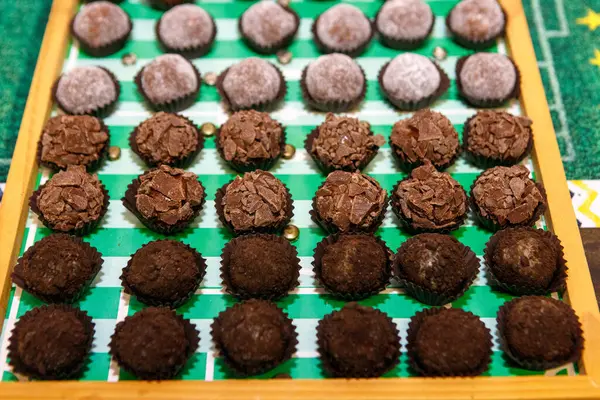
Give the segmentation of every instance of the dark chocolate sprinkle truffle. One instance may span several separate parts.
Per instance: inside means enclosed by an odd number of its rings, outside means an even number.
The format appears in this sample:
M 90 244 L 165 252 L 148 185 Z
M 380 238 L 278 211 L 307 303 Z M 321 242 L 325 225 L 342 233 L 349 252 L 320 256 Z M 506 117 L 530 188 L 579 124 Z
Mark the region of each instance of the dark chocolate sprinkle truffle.
M 299 27 L 299 18 L 291 9 L 271 0 L 263 0 L 249 7 L 242 15 L 239 22 L 240 33 L 250 47 L 256 51 L 262 53 L 271 54 L 291 43 Z
M 170 309 L 161 307 L 149 307 L 127 317 L 116 325 L 115 331 L 109 344 L 110 353 L 121 367 L 141 379 L 152 380 L 171 379 L 178 374 L 198 347 L 199 337 L 194 325 Z
M 296 349 L 297 341 L 296 329 L 288 315 L 273 303 L 267 301 L 253 299 L 233 305 L 219 314 L 212 325 L 212 337 L 225 362 L 236 374 L 244 376 L 265 373 L 291 358 Z
M 375 27 L 379 34 L 383 43 L 390 47 L 398 49 L 413 49 L 418 47 L 425 41 L 432 31 L 435 19 L 430 6 L 422 0 L 391 0 L 385 2 L 381 7 L 375 19 Z
M 320 321 L 317 327 L 317 339 L 318 349 L 323 367 L 327 375 L 335 377 L 357 378 L 378 377 L 392 369 L 399 363 L 400 351 L 400 343 L 399 334 L 396 326 L 386 314 L 374 308 L 361 306 L 356 303 L 349 303 L 340 310 L 327 315 Z
M 505 28 L 506 22 L 504 13 L 500 5 L 497 0 L 462 0 L 451 10 L 447 19 L 447 23 L 449 30 L 458 42 L 465 47 L 476 49 L 490 47 L 498 37 L 502 36 Z
M 320 50 L 326 53 L 343 53 L 353 56 L 357 56 L 361 54 L 367 46 L 372 37 L 374 32 L 370 21 L 361 10 L 354 6 L 349 4 L 339 4 L 330 8 L 317 17 L 314 23 L 313 28 L 314 40 Z
M 196 5 L 190 4 L 183 4 L 175 7 L 164 13 L 158 22 L 156 28 L 157 37 L 159 41 L 165 48 L 167 52 L 179 53 L 191 57 L 200 57 L 209 51 L 216 35 L 216 26 L 212 17 L 202 8 Z
M 53 96 L 58 105 L 65 113 L 78 115 L 85 114 L 95 115 L 101 117 L 110 113 L 117 101 L 120 91 L 120 87 L 113 74 L 109 71 L 101 67 L 93 66 L 79 66 L 60 76 L 54 87 Z

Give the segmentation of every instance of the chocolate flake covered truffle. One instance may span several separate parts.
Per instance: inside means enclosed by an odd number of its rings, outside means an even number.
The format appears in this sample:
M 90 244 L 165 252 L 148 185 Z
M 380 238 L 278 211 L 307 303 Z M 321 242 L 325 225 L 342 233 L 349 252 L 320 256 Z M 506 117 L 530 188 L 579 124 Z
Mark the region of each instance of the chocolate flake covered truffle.
M 449 13 L 446 23 L 450 32 L 458 43 L 466 47 L 474 49 L 483 49 L 492 46 L 495 42 L 497 38 L 503 35 L 506 23 L 504 12 L 497 0 L 461 0 Z
M 158 40 L 167 52 L 178 53 L 190 58 L 200 57 L 209 51 L 214 41 L 216 34 L 216 26 L 214 21 L 210 14 L 200 7 L 192 4 L 183 4 L 175 7 L 164 13 L 157 23 L 156 30 Z
M 312 28 L 315 42 L 320 51 L 326 53 L 343 53 L 355 57 L 361 54 L 367 47 L 373 35 L 374 31 L 370 21 L 359 8 L 349 4 L 339 4 L 330 8 L 317 17 Z
M 317 327 L 317 339 L 318 349 L 323 367 L 327 374 L 334 377 L 357 378 L 378 377 L 394 368 L 399 362 L 401 348 L 399 334 L 396 325 L 385 313 L 370 307 L 361 306 L 356 303 L 349 303 L 340 310 L 327 315 L 320 321 Z
M 271 54 L 282 48 L 288 46 L 293 40 L 299 26 L 299 18 L 293 10 L 272 0 L 264 0 L 256 3 L 248 8 L 242 15 L 239 21 L 239 29 L 242 36 L 246 43 L 254 50 L 260 53 Z
M 420 47 L 430 34 L 434 25 L 435 19 L 430 6 L 422 0 L 389 0 L 382 5 L 375 18 L 375 27 L 379 34 L 383 44 L 389 47 L 396 49 L 408 50 Z
M 264 373 L 272 369 L 291 358 L 292 354 L 296 351 L 297 339 L 296 329 L 289 317 L 273 303 L 262 300 L 250 300 L 235 304 L 219 314 L 212 325 L 212 337 L 227 366 L 239 375 L 254 375 Z

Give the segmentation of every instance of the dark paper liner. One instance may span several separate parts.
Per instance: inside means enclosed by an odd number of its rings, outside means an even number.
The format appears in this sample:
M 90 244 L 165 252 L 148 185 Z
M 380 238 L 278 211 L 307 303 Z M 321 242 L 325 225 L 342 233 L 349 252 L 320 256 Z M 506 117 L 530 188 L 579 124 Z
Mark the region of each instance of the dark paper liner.
M 215 85 L 220 96 L 226 108 L 229 112 L 233 112 L 242 110 L 253 109 L 259 111 L 264 111 L 266 112 L 274 110 L 284 98 L 287 92 L 287 84 L 284 75 L 278 67 L 271 63 L 270 63 L 276 71 L 280 78 L 281 84 L 278 92 L 274 99 L 268 101 L 260 102 L 247 106 L 242 107 L 235 104 L 230 100 L 223 88 L 223 82 L 230 68 L 226 69 L 218 75 L 217 80 Z
M 169 4 L 168 5 L 169 1 L 161 0 L 147 0 L 147 3 L 152 7 L 159 10 L 164 11 L 165 11 L 178 5 L 187 4 L 192 4 L 196 1 L 194 0 L 179 0 L 177 3 Z
M 124 363 L 116 351 L 115 340 L 116 333 L 120 330 L 127 320 L 134 316 L 129 316 L 117 324 L 108 346 L 110 354 L 121 368 L 129 372 L 138 378 L 145 380 L 166 380 L 171 379 L 178 375 L 185 365 L 189 362 L 189 358 L 195 353 L 199 346 L 200 338 L 196 326 L 179 314 L 176 314 L 174 310 L 169 310 L 177 320 L 182 324 L 188 344 L 185 361 L 180 365 L 176 365 L 169 371 L 162 371 L 155 374 L 149 374 L 144 371 L 139 370 L 134 366 Z M 149 309 L 147 308 L 136 313 L 135 315 Z
M 407 51 L 414 50 L 422 46 L 429 38 L 433 29 L 436 20 L 435 15 L 433 15 L 432 22 L 427 32 L 424 36 L 418 38 L 412 39 L 399 39 L 388 36 L 383 33 L 377 28 L 378 24 L 377 21 L 379 17 L 381 10 L 381 6 L 375 17 L 373 25 L 374 30 L 378 33 L 379 41 L 385 46 L 392 49 Z
M 259 233 L 276 234 L 280 234 L 290 222 L 293 216 L 293 202 L 289 190 L 286 185 L 282 183 L 286 190 L 288 195 L 288 206 L 286 210 L 286 218 L 282 221 L 273 226 L 257 227 L 247 230 L 237 230 L 230 222 L 226 220 L 222 203 L 227 187 L 233 180 L 217 190 L 215 197 L 215 206 L 220 222 L 231 232 L 235 235 L 239 235 Z
M 264 301 L 265 303 L 281 312 L 285 319 L 292 328 L 292 335 L 289 344 L 280 360 L 275 361 L 262 367 L 246 368 L 242 368 L 231 361 L 227 353 L 221 343 L 222 341 L 221 336 L 216 328 L 219 324 L 224 315 L 230 308 L 220 312 L 211 325 L 211 335 L 216 348 L 222 357 L 222 359 L 227 367 L 239 377 L 245 377 L 264 373 L 269 371 L 286 361 L 291 359 L 296 350 L 298 343 L 298 336 L 296 328 L 288 314 L 272 302 Z M 237 308 L 242 306 L 245 302 L 234 304 L 231 308 Z
M 395 98 L 386 90 L 383 84 L 383 76 L 391 61 L 388 61 L 380 70 L 378 74 L 378 79 L 379 87 L 388 102 L 400 110 L 405 111 L 413 111 L 425 108 L 433 103 L 446 93 L 450 85 L 450 81 L 447 75 L 436 62 L 431 61 L 439 72 L 440 76 L 440 84 L 434 93 L 416 102 L 407 102 L 403 100 Z
M 107 44 L 100 46 L 94 46 L 90 44 L 76 33 L 74 28 L 75 18 L 76 16 L 73 17 L 70 24 L 70 31 L 72 35 L 78 43 L 81 50 L 88 55 L 94 57 L 105 57 L 113 54 L 122 49 L 130 38 L 133 26 L 130 16 L 125 12 L 127 14 L 129 27 L 127 33 L 122 37 Z M 112 3 L 119 3 L 114 1 L 111 0 Z
M 41 300 L 47 303 L 72 303 L 82 297 L 84 293 L 93 281 L 100 270 L 103 264 L 102 254 L 98 252 L 96 248 L 91 246 L 80 238 L 58 233 L 60 234 L 53 234 L 37 242 L 31 247 L 19 258 L 11 276 L 13 282 L 24 290 Z M 87 254 L 86 255 L 93 263 L 94 267 L 85 283 L 81 286 L 77 292 L 69 296 L 64 292 L 57 295 L 46 295 L 40 292 L 34 287 L 27 285 L 22 275 L 23 264 L 24 260 L 34 253 L 38 244 L 43 242 L 47 238 L 55 235 L 62 235 L 83 248 Z
M 276 53 L 277 51 L 287 47 L 293 42 L 298 30 L 300 23 L 300 19 L 297 13 L 289 7 L 281 4 L 277 4 L 293 16 L 296 24 L 295 29 L 288 35 L 284 37 L 279 41 L 268 47 L 262 46 L 244 34 L 241 23 L 242 19 L 242 15 L 238 19 L 238 30 L 243 41 L 248 47 L 259 54 L 268 55 Z
M 127 264 L 123 269 L 120 278 L 125 293 L 135 296 L 140 302 L 146 305 L 151 306 L 177 308 L 184 304 L 194 295 L 205 275 L 207 266 L 205 260 L 198 251 L 186 244 L 180 241 L 187 249 L 193 253 L 197 266 L 200 272 L 197 278 L 194 289 L 190 291 L 186 294 L 175 300 L 162 300 L 155 297 L 145 295 L 137 291 L 129 285 L 125 277 L 125 272 L 131 268 L 132 261 L 136 253 L 151 243 L 167 241 L 165 238 L 160 240 L 153 241 L 145 244 L 133 254 L 130 257 Z
M 384 290 L 390 282 L 393 269 L 393 254 L 384 241 L 383 241 L 378 237 L 371 234 L 361 233 L 355 233 L 351 234 L 335 234 L 325 237 L 322 241 L 317 244 L 314 251 L 314 255 L 312 263 L 315 277 L 318 280 L 328 293 L 337 298 L 343 299 L 345 301 L 351 301 L 364 299 L 377 294 Z M 387 255 L 387 259 L 386 268 L 387 276 L 386 280 L 381 283 L 377 289 L 367 292 L 342 293 L 326 285 L 324 281 L 321 279 L 322 265 L 322 260 L 324 253 L 328 246 L 335 244 L 341 236 L 351 236 L 354 235 L 360 235 L 372 237 L 383 248 Z
M 488 339 L 489 353 L 480 366 L 476 369 L 468 372 L 456 373 L 448 367 L 447 371 L 432 373 L 426 370 L 420 366 L 417 357 L 416 349 L 414 345 L 421 325 L 427 317 L 439 314 L 445 308 L 428 308 L 418 312 L 411 318 L 407 333 L 407 343 L 408 365 L 416 372 L 420 375 L 426 377 L 459 377 L 477 376 L 482 374 L 488 369 L 491 362 L 493 340 L 491 334 L 487 328 L 488 334 Z M 480 318 L 468 311 L 464 312 L 478 318 Z
M 52 304 L 50 305 L 44 305 L 34 308 L 23 315 L 15 325 L 8 342 L 8 355 L 9 363 L 13 368 L 14 373 L 21 374 L 33 379 L 42 380 L 61 380 L 74 379 L 81 376 L 88 361 L 92 346 L 95 330 L 95 325 L 91 318 L 85 311 L 63 304 Z M 74 313 L 76 317 L 82 324 L 88 337 L 87 343 L 85 344 L 86 350 L 86 355 L 75 365 L 69 370 L 54 374 L 44 374 L 30 368 L 21 361 L 18 351 L 19 344 L 16 340 L 19 330 L 19 322 L 34 318 L 42 311 L 58 309 Z
M 400 277 L 399 271 L 400 271 L 399 249 L 393 261 L 394 273 L 396 279 L 405 290 L 407 294 L 424 304 L 432 306 L 442 306 L 452 302 L 462 297 L 471 286 L 478 274 L 480 269 L 479 260 L 473 251 L 467 246 L 461 243 L 463 247 L 463 261 L 469 268 L 471 272 L 470 276 L 466 277 L 461 286 L 452 291 L 448 290 L 444 292 L 438 293 L 432 291 L 426 288 Z
M 357 64 L 361 71 L 363 76 L 363 87 L 361 93 L 356 98 L 349 101 L 332 101 L 322 102 L 318 101 L 311 96 L 306 85 L 306 78 L 308 66 L 303 69 L 300 82 L 301 93 L 304 100 L 308 106 L 318 111 L 338 113 L 345 112 L 353 109 L 359 105 L 364 99 L 366 95 L 367 85 L 368 85 L 366 75 L 363 69 Z
M 484 260 L 487 267 L 487 275 L 491 285 L 511 294 L 519 296 L 524 295 L 547 295 L 554 292 L 561 292 L 564 290 L 567 276 L 567 266 L 563 251 L 563 247 L 559 239 L 552 232 L 526 227 L 528 228 L 517 228 L 523 230 L 536 231 L 543 235 L 558 251 L 558 256 L 556 268 L 553 278 L 548 287 L 543 289 L 529 285 L 522 285 L 508 284 L 501 281 L 494 275 L 491 267 L 493 263 L 492 257 L 495 250 L 496 250 L 498 241 L 501 235 L 507 234 L 512 231 L 516 230 L 516 228 L 509 228 L 499 231 L 491 236 L 484 249 Z
M 162 164 L 168 165 L 172 167 L 184 169 L 191 165 L 199 153 L 204 147 L 205 139 L 195 123 L 183 115 L 177 114 L 178 117 L 187 121 L 194 129 L 196 133 L 198 142 L 196 149 L 187 155 L 171 162 L 170 163 L 158 162 L 148 155 L 141 152 L 135 139 L 138 133 L 139 126 L 148 120 L 144 121 L 134 128 L 129 137 L 129 144 L 133 152 L 139 156 L 145 164 L 151 168 L 155 168 Z
M 311 27 L 311 31 L 313 35 L 313 39 L 316 46 L 319 52 L 326 54 L 334 53 L 338 53 L 345 54 L 353 58 L 360 56 L 363 52 L 367 49 L 371 42 L 375 33 L 375 28 L 372 21 L 370 21 L 365 15 L 365 18 L 369 21 L 371 30 L 368 38 L 365 42 L 360 44 L 356 47 L 348 50 L 330 47 L 321 41 L 316 31 L 316 27 L 321 16 L 320 14 L 314 21 Z
M 525 359 L 521 358 L 513 352 L 509 345 L 505 333 L 505 324 L 507 315 L 509 311 L 519 300 L 530 296 L 517 298 L 505 303 L 499 308 L 497 316 L 498 341 L 501 349 L 515 364 L 525 369 L 541 371 L 558 367 L 562 365 L 578 361 L 583 350 L 584 344 L 583 332 L 578 318 L 572 309 L 569 317 L 573 325 L 577 327 L 577 339 L 572 353 L 568 358 L 552 361 Z
M 179 54 L 189 59 L 199 58 L 207 54 L 211 49 L 214 43 L 215 38 L 217 34 L 217 27 L 213 17 L 209 14 L 213 27 L 213 33 L 210 38 L 208 42 L 199 46 L 191 46 L 180 48 L 172 47 L 166 44 L 162 39 L 159 33 L 160 29 L 160 25 L 162 21 L 162 17 L 158 20 L 155 26 L 155 34 L 158 42 L 162 50 L 166 53 L 174 53 Z M 188 3 L 194 3 L 192 0 Z
M 510 61 L 515 69 L 516 75 L 516 79 L 514 88 L 511 91 L 506 97 L 498 99 L 480 99 L 473 97 L 467 95 L 463 90 L 460 74 L 465 62 L 469 56 L 466 56 L 459 58 L 456 64 L 456 83 L 459 95 L 463 99 L 470 105 L 479 108 L 489 108 L 502 107 L 508 100 L 518 98 L 520 94 L 520 89 L 521 81 L 520 72 L 513 60 L 510 57 L 506 56 Z
M 489 48 L 496 44 L 498 38 L 505 36 L 506 23 L 508 19 L 507 15 L 504 9 L 501 7 L 504 18 L 504 25 L 500 32 L 492 37 L 488 39 L 482 40 L 473 40 L 465 37 L 454 31 L 451 26 L 450 21 L 450 17 L 455 7 L 447 14 L 445 21 L 447 29 L 451 36 L 453 40 L 461 46 L 469 49 L 476 50 L 484 50 Z
M 437 233 L 448 234 L 462 226 L 468 215 L 469 203 L 469 197 L 463 187 L 461 185 L 461 189 L 465 196 L 465 214 L 456 216 L 452 226 L 443 228 L 426 228 L 417 226 L 416 223 L 402 212 L 398 196 L 396 195 L 399 185 L 404 181 L 411 180 L 410 176 L 407 177 L 397 182 L 393 189 L 390 199 L 391 205 L 393 211 L 398 218 L 400 224 L 404 230 L 412 235 L 423 233 Z
M 322 329 L 324 323 L 332 318 L 337 313 L 342 310 L 334 311 L 324 316 L 319 322 L 316 329 L 317 331 L 317 344 L 319 356 L 324 371 L 329 377 L 346 378 L 373 378 L 378 377 L 392 370 L 400 361 L 401 351 L 400 334 L 396 324 L 393 321 L 386 313 L 376 308 L 369 307 L 376 313 L 381 315 L 394 327 L 398 342 L 398 346 L 395 353 L 391 356 L 394 360 L 385 370 L 374 372 L 365 372 L 359 375 L 348 375 L 339 373 L 327 356 L 328 352 L 324 349 L 325 339 Z M 347 304 L 343 307 L 362 307 L 356 303 L 352 302 Z
M 74 228 L 67 231 L 56 230 L 53 226 L 44 216 L 37 204 L 38 197 L 40 196 L 41 192 L 45 187 L 47 183 L 45 183 L 39 187 L 36 191 L 34 191 L 29 200 L 29 204 L 31 211 L 37 214 L 38 218 L 43 224 L 45 226 L 55 232 L 60 232 L 80 236 L 84 236 L 90 233 L 99 225 L 107 211 L 110 199 L 109 194 L 100 180 L 100 188 L 104 195 L 104 201 L 99 215 L 96 220 L 90 221 L 80 228 Z
M 133 180 L 128 186 L 124 196 L 121 200 L 124 206 L 137 217 L 140 222 L 149 229 L 155 232 L 166 235 L 172 235 L 184 231 L 199 215 L 205 203 L 206 197 L 206 190 L 200 181 L 198 181 L 203 190 L 203 196 L 199 205 L 192 207 L 194 213 L 188 220 L 180 221 L 173 225 L 169 225 L 156 218 L 147 219 L 138 210 L 136 204 L 136 195 L 140 185 L 141 184 L 140 177 L 146 174 L 146 172 Z
M 138 91 L 142 96 L 146 104 L 155 112 L 162 111 L 174 113 L 187 109 L 194 104 L 200 93 L 202 82 L 200 73 L 194 64 L 188 61 L 192 67 L 196 76 L 197 82 L 197 87 L 194 91 L 164 103 L 155 103 L 150 99 L 145 91 L 144 91 L 142 83 L 142 77 L 145 67 L 142 68 L 136 75 L 134 79 Z
M 298 258 L 296 248 L 285 238 L 271 234 L 254 234 L 250 235 L 246 235 L 234 238 L 226 244 L 222 251 L 220 264 L 221 266 L 220 270 L 221 272 L 220 276 L 222 280 L 223 286 L 226 292 L 239 299 L 245 300 L 253 298 L 258 299 L 276 301 L 286 296 L 299 285 L 300 265 L 300 259 Z M 230 279 L 228 272 L 228 267 L 231 261 L 231 254 L 234 248 L 241 242 L 252 237 L 256 237 L 290 246 L 290 251 L 292 251 L 295 257 L 297 265 L 297 270 L 290 286 L 284 293 L 272 293 L 257 295 L 248 292 L 241 288 L 234 287 Z
M 473 114 L 465 123 L 463 127 L 463 149 L 468 160 L 473 164 L 484 169 L 488 169 L 497 166 L 511 166 L 517 164 L 527 157 L 531 152 L 533 145 L 533 133 L 531 129 L 529 129 L 530 133 L 530 137 L 526 148 L 522 155 L 516 158 L 510 157 L 503 160 L 498 158 L 486 157 L 468 150 L 468 141 L 470 130 L 470 123 L 476 117 Z
M 103 70 L 107 73 L 114 84 L 116 92 L 114 100 L 103 106 L 95 109 L 89 109 L 84 112 L 76 113 L 70 112 L 58 98 L 57 94 L 58 84 L 64 74 L 57 79 L 53 85 L 52 90 L 52 94 L 53 100 L 64 113 L 70 115 L 90 115 L 99 118 L 103 118 L 111 114 L 115 109 L 119 99 L 121 91 L 121 86 L 115 75 L 109 70 L 103 67 L 97 66 L 99 68 Z

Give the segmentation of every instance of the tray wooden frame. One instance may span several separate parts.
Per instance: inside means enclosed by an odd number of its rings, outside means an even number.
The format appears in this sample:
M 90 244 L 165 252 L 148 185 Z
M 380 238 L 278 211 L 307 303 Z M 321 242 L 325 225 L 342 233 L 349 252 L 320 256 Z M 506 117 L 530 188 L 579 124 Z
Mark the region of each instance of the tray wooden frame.
M 281 380 L 259 381 L 246 380 L 213 382 L 191 381 L 143 382 L 52 382 L 0 383 L 0 398 L 5 399 L 149 399 L 311 399 L 479 399 L 587 399 L 600 398 L 600 321 L 597 304 L 569 193 L 556 139 L 521 0 L 500 0 L 508 15 L 507 44 L 522 76 L 521 103 L 525 113 L 534 120 L 534 157 L 537 176 L 543 181 L 550 201 L 546 216 L 549 227 L 561 238 L 569 268 L 566 299 L 573 307 L 581 319 L 586 342 L 578 376 L 536 377 L 492 377 L 432 379 L 410 378 L 359 380 L 330 379 L 324 380 Z M 51 88 L 62 67 L 69 38 L 68 28 L 78 0 L 54 0 L 23 118 L 0 212 L 0 315 L 5 315 L 11 285 L 10 274 L 19 252 L 28 209 L 27 202 L 34 184 L 37 169 L 35 158 L 38 137 L 51 109 Z

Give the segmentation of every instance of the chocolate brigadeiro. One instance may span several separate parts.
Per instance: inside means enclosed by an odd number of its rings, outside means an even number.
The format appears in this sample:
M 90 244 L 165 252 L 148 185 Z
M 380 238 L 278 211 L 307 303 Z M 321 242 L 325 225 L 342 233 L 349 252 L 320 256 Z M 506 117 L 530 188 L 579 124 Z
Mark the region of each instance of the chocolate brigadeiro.
M 205 274 L 206 268 L 206 262 L 199 253 L 189 246 L 181 242 L 173 240 L 157 240 L 146 244 L 134 253 L 124 269 L 120 278 L 126 293 L 135 295 L 139 301 L 147 305 L 158 306 L 162 305 L 176 308 L 189 300 L 196 290 Z
M 17 262 L 11 277 L 15 284 L 36 297 L 46 302 L 61 302 L 70 303 L 78 299 L 84 292 L 100 270 L 103 263 L 102 255 L 93 247 L 79 238 L 61 233 L 54 233 L 37 242 L 27 250 Z
M 360 378 L 378 377 L 393 369 L 399 362 L 401 344 L 397 327 L 385 313 L 370 307 L 361 306 L 356 303 L 348 303 L 340 310 L 327 315 L 320 321 L 317 327 L 317 338 L 318 350 L 325 374 L 333 377 Z
M 374 33 L 373 27 L 370 21 L 361 10 L 356 7 L 349 4 L 339 4 L 330 8 L 317 17 L 312 26 L 313 37 L 318 49 L 324 53 L 341 53 L 346 54 L 352 57 L 357 57 L 366 49 Z
M 115 76 L 108 70 L 102 67 L 94 66 L 82 66 L 74 68 L 60 76 L 53 86 L 53 99 L 57 104 L 59 108 L 67 114 L 80 115 L 87 114 L 102 118 L 108 115 L 114 110 L 120 94 L 120 86 Z
M 156 111 L 162 111 L 175 112 L 180 111 L 189 107 L 194 103 L 200 91 L 201 84 L 200 73 L 190 61 L 178 54 L 166 54 L 157 57 L 142 68 L 136 76 L 135 81 L 138 90 L 145 100 L 149 107 Z
M 499 107 L 505 103 L 510 99 L 518 97 L 520 92 L 520 75 L 516 66 L 510 58 L 501 54 L 493 53 L 476 53 L 472 55 L 460 58 L 457 62 L 456 67 L 457 87 L 460 95 L 471 105 L 477 107 Z
M 355 118 L 335 115 L 328 113 L 324 122 L 312 131 L 307 137 L 305 143 L 305 149 L 312 157 L 321 170 L 326 173 L 336 170 L 343 170 L 352 172 L 364 169 L 376 155 L 379 147 L 385 144 L 385 138 L 381 135 L 374 135 L 368 122 Z
M 214 319 L 211 334 L 216 346 L 228 367 L 237 374 L 243 376 L 265 373 L 291 358 L 296 349 L 298 343 L 296 329 L 288 315 L 273 303 L 267 301 L 254 299 L 235 304 L 222 312 Z
M 94 324 L 86 312 L 66 305 L 57 304 L 55 305 L 45 305 L 33 309 L 27 312 L 16 322 L 8 344 L 8 359 L 14 373 L 22 374 L 28 377 L 41 380 L 56 380 L 75 379 L 81 376 L 91 350 L 94 333 Z
M 499 287 L 503 290 L 516 295 L 536 294 L 543 295 L 563 290 L 566 277 L 567 268 L 563 253 L 563 249 L 560 241 L 553 233 L 539 229 L 521 228 L 508 228 L 495 233 L 490 239 L 485 248 L 484 257 L 491 278 L 495 286 Z
M 514 299 L 506 303 L 499 309 L 497 316 L 500 347 L 516 365 L 529 370 L 548 370 L 566 364 L 578 361 L 584 346 L 584 341 L 578 317 L 570 306 L 563 302 L 555 299 L 541 296 L 527 296 Z
M 463 0 L 458 3 L 450 12 L 447 17 L 446 22 L 447 27 L 456 42 L 465 47 L 473 49 L 483 49 L 488 48 L 495 44 L 497 39 L 504 35 L 506 23 L 506 15 L 497 0 Z
M 427 161 L 423 166 L 413 169 L 410 176 L 398 182 L 392 193 L 392 208 L 405 228 L 412 233 L 434 232 L 445 233 L 459 228 L 467 217 L 468 205 L 468 198 L 464 189 L 450 174 L 437 171 L 431 163 Z
M 158 112 L 137 126 L 130 136 L 129 141 L 131 148 L 148 166 L 153 167 L 163 164 L 176 167 L 185 168 L 191 164 L 204 145 L 204 137 L 200 134 L 196 125 L 186 117 L 172 113 Z
M 277 121 L 271 118 L 268 113 L 251 110 L 237 111 L 223 124 L 217 132 L 216 139 L 217 148 L 222 158 L 235 170 L 241 172 L 246 172 L 256 169 L 268 170 L 274 165 L 284 151 L 285 143 L 285 128 Z
M 31 209 L 38 217 L 43 224 L 54 231 L 58 231 L 78 235 L 84 235 L 90 232 L 97 226 L 107 210 L 109 202 L 109 195 L 105 188 L 95 175 L 87 173 L 84 166 L 69 166 L 65 171 L 61 171 L 56 174 L 34 192 L 30 198 L 29 203 Z
M 475 376 L 480 375 L 487 370 L 491 362 L 492 348 L 492 338 L 490 331 L 476 315 L 456 308 L 447 309 L 443 308 L 430 308 L 416 313 L 410 320 L 407 337 L 408 362 L 413 371 L 422 376 L 435 377 L 464 376 Z
M 495 230 L 518 226 L 532 226 L 540 217 L 547 208 L 547 201 L 545 191 L 542 185 L 533 181 L 529 176 L 530 172 L 525 166 L 517 165 L 510 167 L 500 166 L 488 169 L 479 175 L 471 187 L 471 195 L 470 199 L 471 207 L 482 225 L 488 229 Z
M 162 10 L 167 10 L 179 5 L 185 4 L 194 3 L 194 0 L 147 0 L 148 4 L 157 9 Z
M 112 54 L 122 49 L 129 38 L 132 28 L 132 21 L 127 13 L 113 2 L 105 1 L 96 1 L 91 4 L 83 6 L 75 16 L 71 24 L 71 32 L 74 37 L 79 43 L 79 47 L 87 54 L 96 57 L 104 57 Z
M 442 69 L 427 57 L 412 53 L 405 53 L 397 56 L 383 66 L 379 73 L 378 79 L 380 88 L 389 102 L 401 110 L 414 110 L 428 106 L 442 96 L 447 90 L 449 86 L 449 79 Z
M 324 183 L 318 189 L 313 200 L 310 214 L 313 220 L 325 230 L 331 233 L 356 231 L 373 232 L 378 228 L 384 217 L 387 206 L 387 193 L 376 180 L 364 174 L 357 172 L 334 171 L 328 175 Z
M 452 236 L 435 233 L 423 233 L 410 238 L 401 245 L 394 259 L 394 272 L 396 277 L 408 294 L 414 297 L 419 301 L 428 305 L 439 306 L 447 304 L 461 297 L 471 285 L 479 271 L 479 260 L 470 248 L 462 244 Z
M 303 97 L 306 103 L 311 107 L 317 110 L 331 112 L 344 112 L 356 107 L 365 98 L 367 83 L 365 73 L 355 60 L 345 54 L 328 54 L 320 57 L 313 61 L 303 70 L 300 83 Z
M 255 57 L 251 57 L 231 66 L 222 72 L 218 77 L 216 84 L 217 89 L 223 100 L 227 108 L 231 111 L 236 111 L 246 109 L 256 109 L 262 111 L 266 111 L 271 109 L 283 100 L 287 90 L 286 82 L 280 70 L 273 64 L 265 60 Z
M 236 235 L 255 232 L 272 233 L 280 232 L 291 220 L 293 213 L 292 200 L 288 189 L 281 181 L 268 172 L 260 170 L 256 170 L 237 177 L 217 191 L 215 201 L 216 210 L 221 222 Z
M 445 169 L 454 163 L 460 152 L 458 134 L 449 119 L 442 114 L 426 108 L 415 113 L 412 117 L 398 121 L 394 124 L 390 138 L 390 145 L 401 168 L 407 172 L 423 164 L 427 159 L 439 170 Z
M 156 24 L 156 34 L 159 42 L 166 52 L 173 53 L 178 53 L 189 58 L 196 58 L 205 55 L 212 47 L 217 31 L 216 25 L 210 14 L 202 8 L 196 5 L 190 4 L 183 4 L 174 7 L 163 14 Z
M 243 13 L 238 22 L 238 28 L 243 39 L 250 48 L 255 51 L 264 54 L 272 54 L 283 48 L 291 44 L 298 30 L 300 21 L 298 15 L 290 8 L 272 0 L 264 0 L 258 2 L 251 6 Z
M 194 173 L 184 171 L 183 169 L 173 168 L 167 165 L 162 165 L 157 168 L 148 171 L 136 178 L 128 187 L 122 201 L 125 207 L 129 210 L 147 227 L 156 232 L 168 235 L 180 232 L 187 228 L 199 214 L 205 202 L 206 193 L 204 188 Z
M 148 380 L 161 380 L 173 378 L 180 372 L 198 347 L 200 338 L 195 326 L 171 309 L 164 307 L 149 307 L 127 317 L 116 325 L 114 333 L 109 344 L 109 352 L 117 362 L 119 366 L 141 379 Z
M 313 265 L 315 276 L 328 292 L 345 300 L 357 300 L 366 298 L 383 290 L 389 282 L 392 271 L 392 259 L 393 255 L 384 242 L 377 237 L 366 234 L 337 234 L 324 238 L 315 248 Z
M 432 12 L 431 7 L 422 0 L 391 0 L 385 2 L 381 7 L 376 15 L 374 24 L 380 39 L 384 45 L 394 49 L 407 50 L 415 49 L 421 46 L 427 39 L 431 33 L 435 22 L 435 18 Z
M 96 169 L 105 158 L 109 148 L 109 130 L 100 119 L 90 116 L 79 116 L 59 115 L 48 120 L 42 132 L 38 145 L 38 151 L 37 155 L 38 163 L 55 171 L 66 168 L 70 165 L 84 165 L 88 171 Z

